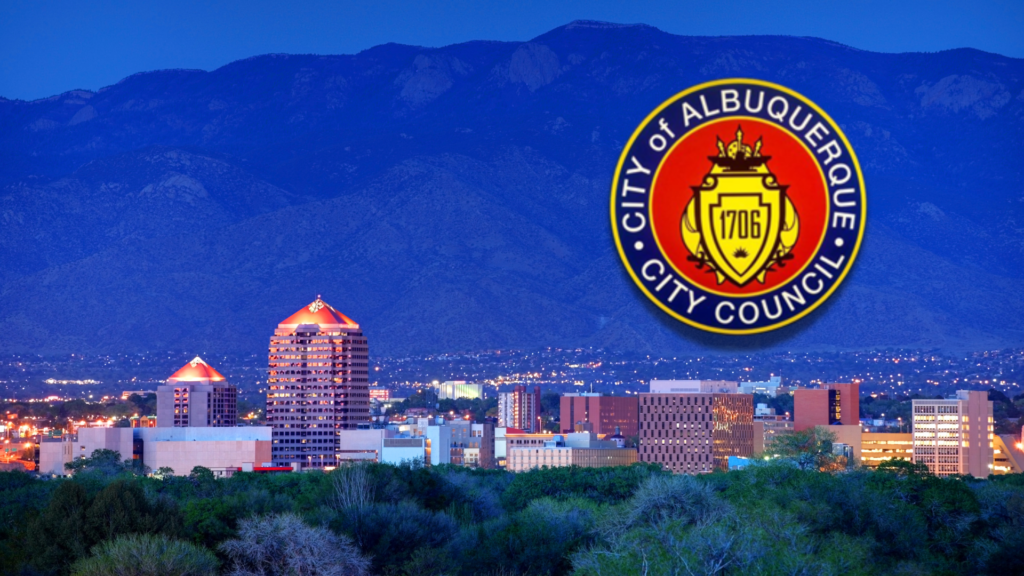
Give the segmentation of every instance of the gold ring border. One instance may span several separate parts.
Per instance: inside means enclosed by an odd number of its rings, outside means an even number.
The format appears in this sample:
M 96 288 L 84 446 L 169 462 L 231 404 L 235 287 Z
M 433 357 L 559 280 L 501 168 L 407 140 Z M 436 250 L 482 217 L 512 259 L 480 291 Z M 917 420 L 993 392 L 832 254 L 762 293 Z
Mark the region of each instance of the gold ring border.
M 702 83 L 677 93 L 664 101 L 641 122 L 626 144 L 617 164 L 611 188 L 610 212 L 613 235 L 617 249 L 625 267 L 636 284 L 647 297 L 666 313 L 689 326 L 714 333 L 733 335 L 746 335 L 768 332 L 788 325 L 804 317 L 826 301 L 842 283 L 850 270 L 860 250 L 866 225 L 866 191 L 861 167 L 854 151 L 845 135 L 836 122 L 818 106 L 800 93 L 774 83 L 760 80 L 743 78 L 728 78 Z M 633 144 L 644 127 L 673 102 L 694 92 L 723 84 L 748 84 L 775 89 L 801 100 L 825 118 L 840 137 L 849 152 L 858 177 L 862 207 L 861 212 L 861 226 L 848 263 L 830 289 L 805 310 L 798 314 L 781 322 L 758 328 L 732 330 L 705 325 L 690 320 L 674 312 L 651 294 L 636 275 L 626 256 L 618 233 L 616 215 L 616 192 L 623 165 Z

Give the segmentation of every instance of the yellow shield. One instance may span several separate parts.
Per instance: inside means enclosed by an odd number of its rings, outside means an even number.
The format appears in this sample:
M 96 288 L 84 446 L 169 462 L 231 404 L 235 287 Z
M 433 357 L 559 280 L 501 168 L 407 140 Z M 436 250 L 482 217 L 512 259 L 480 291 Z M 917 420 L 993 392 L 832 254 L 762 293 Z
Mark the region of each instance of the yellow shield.
M 699 190 L 699 227 L 707 254 L 719 272 L 738 286 L 742 286 L 761 275 L 773 254 L 778 241 L 783 215 L 783 192 L 776 187 L 769 188 L 766 184 L 766 175 L 756 174 L 732 175 L 718 174 L 710 188 Z

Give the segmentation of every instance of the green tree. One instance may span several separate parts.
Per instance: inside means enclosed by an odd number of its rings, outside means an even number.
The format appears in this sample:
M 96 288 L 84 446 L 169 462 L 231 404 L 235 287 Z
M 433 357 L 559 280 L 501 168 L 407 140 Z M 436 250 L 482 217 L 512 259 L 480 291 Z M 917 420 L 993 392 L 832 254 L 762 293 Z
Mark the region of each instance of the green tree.
M 201 485 L 211 483 L 216 481 L 216 478 L 211 469 L 201 466 L 195 466 L 189 474 L 189 478 Z
M 88 497 L 85 490 L 79 483 L 72 481 L 62 481 L 54 493 L 45 509 L 31 524 L 27 532 L 26 544 L 31 553 L 33 565 L 43 572 L 55 572 L 64 573 L 71 563 L 87 554 L 88 546 L 86 519 L 86 510 L 88 506 Z
M 96 472 L 107 475 L 116 475 L 125 471 L 124 464 L 122 460 L 121 454 L 117 451 L 106 449 L 97 449 L 89 457 L 76 459 L 65 464 L 65 470 L 76 474 L 82 472 Z
M 524 509 L 531 500 L 546 497 L 561 499 L 582 496 L 599 503 L 611 503 L 620 502 L 631 497 L 641 483 L 652 475 L 666 474 L 659 465 L 636 464 L 629 466 L 592 469 L 576 467 L 565 467 L 537 469 L 515 475 L 502 497 L 506 510 L 515 511 Z
M 836 436 L 824 426 L 818 426 L 811 429 L 787 434 L 778 435 L 765 450 L 764 454 L 771 457 L 784 459 L 793 462 L 802 470 L 836 471 L 846 468 L 847 461 L 845 457 L 835 455 L 832 451 Z
M 180 516 L 172 506 L 161 502 L 155 505 L 150 504 L 138 482 L 134 480 L 120 479 L 109 484 L 97 494 L 85 514 L 86 529 L 95 541 L 108 540 L 122 534 L 133 533 L 177 533 L 181 524 Z
M 931 474 L 927 465 L 896 458 L 891 459 L 880 462 L 876 469 L 878 472 L 892 474 L 900 477 L 919 476 L 926 476 Z
M 171 539 L 164 535 L 131 534 L 122 536 L 102 543 L 95 548 L 91 557 L 79 560 L 73 565 L 71 572 L 73 576 L 213 576 L 217 573 L 218 563 L 216 556 L 204 547 L 189 543 Z

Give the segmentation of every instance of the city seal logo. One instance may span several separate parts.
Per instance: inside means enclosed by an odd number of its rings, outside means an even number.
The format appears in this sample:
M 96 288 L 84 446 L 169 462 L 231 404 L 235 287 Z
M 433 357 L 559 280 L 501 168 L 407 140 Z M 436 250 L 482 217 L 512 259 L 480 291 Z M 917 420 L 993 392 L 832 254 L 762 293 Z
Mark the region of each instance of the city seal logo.
M 808 98 L 781 86 L 757 80 L 731 79 L 702 84 L 675 95 L 650 114 L 630 138 L 619 161 L 612 188 L 611 214 L 614 237 L 624 264 L 639 288 L 665 312 L 692 326 L 717 333 L 748 334 L 768 331 L 791 323 L 813 311 L 836 290 L 852 266 L 863 236 L 867 208 L 863 177 L 854 152 L 838 125 Z

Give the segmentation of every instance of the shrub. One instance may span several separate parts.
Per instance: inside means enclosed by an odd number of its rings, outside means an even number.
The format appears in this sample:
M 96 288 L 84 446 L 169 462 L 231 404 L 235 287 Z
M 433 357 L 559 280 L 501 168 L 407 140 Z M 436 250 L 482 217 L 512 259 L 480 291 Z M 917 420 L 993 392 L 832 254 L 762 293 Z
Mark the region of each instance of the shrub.
M 327 529 L 308 526 L 294 514 L 281 514 L 244 520 L 239 525 L 238 538 L 224 542 L 219 548 L 232 560 L 232 567 L 226 574 L 233 576 L 363 576 L 368 575 L 369 563 L 347 537 L 337 535 Z
M 216 574 L 218 565 L 215 555 L 202 546 L 171 539 L 163 535 L 151 535 L 133 534 L 119 537 L 101 544 L 94 549 L 91 557 L 80 560 L 74 564 L 71 571 L 73 576 L 212 576 Z

